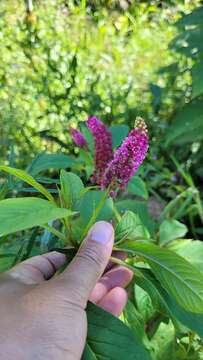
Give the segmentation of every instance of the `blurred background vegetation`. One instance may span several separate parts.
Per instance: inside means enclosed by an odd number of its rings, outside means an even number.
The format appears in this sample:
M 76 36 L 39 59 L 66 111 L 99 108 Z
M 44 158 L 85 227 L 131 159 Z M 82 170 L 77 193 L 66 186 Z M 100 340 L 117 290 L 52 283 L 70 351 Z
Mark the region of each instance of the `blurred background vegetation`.
M 68 128 L 69 125 L 77 126 L 79 122 L 86 120 L 88 115 L 94 114 L 110 125 L 117 124 L 127 124 L 132 127 L 137 114 L 145 118 L 150 130 L 151 145 L 148 160 L 142 169 L 140 175 L 148 194 L 147 203 L 151 216 L 156 219 L 163 210 L 171 218 L 180 220 L 189 226 L 189 237 L 200 239 L 203 233 L 203 214 L 201 198 L 201 186 L 203 175 L 203 154 L 201 146 L 203 135 L 203 11 L 202 2 L 198 0 L 189 1 L 131 1 L 123 0 L 113 1 L 17 0 L 2 0 L 0 4 L 0 48 L 1 52 L 0 71 L 0 158 L 2 163 L 17 167 L 26 168 L 37 154 L 45 151 L 51 153 L 61 152 L 65 154 L 77 152 L 71 144 Z

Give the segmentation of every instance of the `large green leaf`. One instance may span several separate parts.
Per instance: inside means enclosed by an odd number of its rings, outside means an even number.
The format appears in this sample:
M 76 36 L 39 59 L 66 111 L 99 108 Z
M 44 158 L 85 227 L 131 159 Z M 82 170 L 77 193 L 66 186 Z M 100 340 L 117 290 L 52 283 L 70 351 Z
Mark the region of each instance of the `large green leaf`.
M 171 312 L 182 324 L 186 326 L 191 330 L 195 332 L 202 338 L 203 338 L 203 325 L 202 327 L 203 321 L 203 314 L 195 313 L 187 311 L 176 302 L 170 295 L 166 293 L 162 293 L 162 295 L 166 301 L 167 305 Z
M 124 324 L 120 320 L 93 304 L 89 303 L 87 309 L 88 326 L 87 343 L 82 359 L 83 360 L 103 360 L 107 359 L 116 360 L 120 359 L 137 360 L 150 360 L 150 357 L 147 351 L 142 344 L 138 337 Z
M 176 352 L 176 348 L 175 346 L 176 344 L 175 329 L 171 321 L 170 321 L 166 324 L 162 322 L 161 323 L 152 339 L 151 343 L 150 344 L 153 349 L 153 353 L 156 360 L 177 360 Z
M 149 264 L 156 277 L 169 294 L 173 296 L 178 303 L 187 310 L 196 313 L 203 313 L 203 275 L 186 260 L 174 252 L 167 249 L 163 249 L 150 243 L 147 244 L 139 242 L 129 241 L 125 243 L 124 248 L 129 251 L 140 256 L 144 257 Z
M 24 171 L 19 169 L 13 168 L 6 166 L 0 166 L 0 170 L 4 171 L 15 176 L 19 178 L 23 181 L 27 183 L 32 186 L 45 196 L 49 201 L 54 202 L 54 200 L 53 196 L 49 193 L 45 187 L 40 184 L 30 175 Z
M 163 315 L 169 314 L 170 312 L 164 299 L 160 293 L 155 285 L 153 280 L 154 276 L 149 269 L 140 268 L 134 267 L 134 271 L 135 275 L 136 283 L 135 291 L 136 301 L 138 309 L 141 313 L 146 321 L 147 321 L 153 316 L 155 312 L 161 313 Z M 143 291 L 141 291 L 144 290 L 144 294 Z
M 150 234 L 146 228 L 142 223 L 139 216 L 133 212 L 131 211 L 126 211 L 122 217 L 116 228 L 115 233 L 116 241 L 121 241 L 127 239 L 134 240 L 139 239 L 143 239 L 145 240 L 150 238 Z
M 134 176 L 130 181 L 127 188 L 127 191 L 131 194 L 142 197 L 145 199 L 148 199 L 148 193 L 147 188 L 145 183 L 140 177 L 136 176 Z
M 60 176 L 61 190 L 61 194 L 62 200 L 66 208 L 75 209 L 76 209 L 78 202 L 79 199 L 81 195 L 81 191 L 85 188 L 82 181 L 78 176 L 73 173 L 69 172 L 64 171 L 66 170 L 61 170 Z
M 84 194 L 80 203 L 79 209 L 81 217 L 82 222 L 85 226 L 88 223 L 94 214 L 101 201 L 103 196 L 104 196 L 104 192 L 98 191 L 89 191 Z M 111 198 L 108 198 L 105 202 L 95 220 L 109 220 L 112 218 L 113 214 L 113 202 Z
M 116 148 L 121 145 L 122 142 L 127 135 L 129 131 L 129 127 L 126 125 L 123 124 L 119 125 L 114 125 L 110 127 L 110 130 L 112 134 L 113 146 L 113 148 Z
M 138 214 L 143 224 L 149 231 L 152 235 L 153 235 L 155 228 L 155 224 L 153 220 L 151 218 L 149 214 L 147 205 L 145 201 L 139 201 L 127 199 L 128 200 L 121 200 L 117 202 L 116 201 L 116 206 L 120 212 L 123 212 L 127 210 L 130 210 L 135 213 Z
M 172 143 L 184 144 L 185 143 L 201 140 L 203 137 L 203 104 L 201 100 L 197 100 L 186 105 L 181 109 L 177 113 L 174 117 L 171 125 L 167 131 L 166 136 L 166 145 L 168 146 Z
M 161 308 L 165 310 L 162 300 L 158 293 L 154 287 L 152 283 L 151 285 L 149 278 L 148 280 L 145 275 L 141 272 L 138 274 L 142 275 L 142 281 L 137 280 L 139 276 L 138 275 L 136 271 L 135 276 L 135 283 L 134 290 L 136 306 L 139 312 L 142 316 L 145 322 L 149 321 L 155 314 L 161 310 Z M 139 282 L 142 286 L 141 288 L 138 284 Z M 150 295 L 150 294 L 153 294 L 152 299 Z
M 25 198 L 16 198 L 8 199 L 0 201 L 0 235 L 3 236 L 17 231 L 24 230 L 30 228 L 34 226 L 40 226 L 45 224 L 52 220 L 58 219 L 70 216 L 73 214 L 70 210 L 66 209 L 59 208 L 54 205 L 48 201 L 38 198 L 30 197 Z
M 16 254 L 0 254 L 0 272 L 3 272 L 9 269 L 11 266 L 13 262 L 13 258 L 14 259 Z
M 175 241 L 171 244 L 170 245 L 170 249 L 178 253 L 178 254 L 186 259 L 195 266 L 196 266 L 197 269 L 203 273 L 203 242 L 198 240 L 192 240 L 186 239 L 188 240 L 183 240 L 177 239 L 179 240 Z
M 198 97 L 199 96 L 203 94 L 203 59 L 202 57 L 201 61 L 193 65 L 192 70 L 192 98 Z
M 74 159 L 69 156 L 62 153 L 50 154 L 49 154 L 44 153 L 40 154 L 34 159 L 30 165 L 27 170 L 32 176 L 34 176 L 46 170 L 51 169 L 62 169 L 70 168 L 74 163 Z
M 176 24 L 176 26 L 180 27 L 184 27 L 188 25 L 202 25 L 203 21 L 203 6 L 196 8 L 190 13 L 182 17 Z
M 147 278 L 155 289 L 155 292 L 159 293 L 159 295 L 165 305 L 166 315 L 167 313 L 171 317 L 175 317 L 176 319 L 191 330 L 197 333 L 199 336 L 203 338 L 203 314 L 195 313 L 187 311 L 180 305 L 175 301 L 173 297 L 168 294 L 161 285 L 147 270 L 145 271 L 141 270 L 146 279 Z M 152 296 L 152 300 L 153 302 L 153 298 Z
M 174 49 L 184 55 L 190 57 L 194 57 L 194 54 L 202 52 L 203 48 L 202 35 L 203 37 L 203 28 L 198 26 L 192 29 L 189 29 L 185 30 L 179 34 L 176 38 L 171 41 L 170 47 Z
M 160 234 L 160 243 L 161 245 L 166 244 L 175 239 L 183 237 L 187 232 L 188 230 L 185 224 L 183 224 L 180 222 L 176 220 L 172 219 L 168 219 L 166 220 L 165 220 L 161 223 L 159 232 Z
M 147 336 L 145 332 L 145 322 L 143 317 L 140 313 L 135 307 L 133 303 L 129 300 L 128 300 L 127 304 L 124 309 L 123 314 L 123 318 L 126 325 L 131 328 L 137 338 L 145 344 L 145 346 L 148 346 L 148 341 Z

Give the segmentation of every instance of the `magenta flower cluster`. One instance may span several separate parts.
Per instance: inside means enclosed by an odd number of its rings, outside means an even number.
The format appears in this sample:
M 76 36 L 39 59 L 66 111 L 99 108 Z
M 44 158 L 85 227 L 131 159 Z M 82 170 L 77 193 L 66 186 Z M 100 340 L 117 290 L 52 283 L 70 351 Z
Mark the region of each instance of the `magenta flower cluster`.
M 94 140 L 95 155 L 94 156 L 95 170 L 93 176 L 92 181 L 100 185 L 102 181 L 104 173 L 110 160 L 113 158 L 112 139 L 112 135 L 110 131 L 108 129 L 98 118 L 94 117 L 89 117 L 87 121 L 87 125 L 89 129 L 93 136 Z
M 70 128 L 70 133 L 74 142 L 78 147 L 82 148 L 87 147 L 87 142 L 83 134 L 78 130 L 71 127 Z
M 116 190 L 120 189 L 123 190 L 125 189 L 130 179 L 136 172 L 143 161 L 147 153 L 148 147 L 148 134 L 146 124 L 142 118 L 137 118 L 135 123 L 135 127 L 128 135 L 125 139 L 120 147 L 115 151 L 113 160 L 109 162 L 105 172 L 104 173 L 101 184 L 101 188 L 104 189 L 110 186 L 111 194 L 114 197 L 116 194 Z
M 96 117 L 90 117 L 87 121 L 87 126 L 92 134 L 94 139 L 94 146 L 95 150 L 94 161 L 95 168 L 92 181 L 100 185 L 101 189 L 109 188 L 111 197 L 115 197 L 119 189 L 124 191 L 130 179 L 136 172 L 143 161 L 147 153 L 149 145 L 148 142 L 148 133 L 146 125 L 144 121 L 141 117 L 138 117 L 135 122 L 135 128 L 129 132 L 128 136 L 124 140 L 120 147 L 119 146 L 113 154 L 112 145 L 112 137 L 111 133 L 105 125 Z M 87 142 L 81 133 L 77 130 L 71 128 L 71 134 L 76 144 L 81 147 L 87 146 Z

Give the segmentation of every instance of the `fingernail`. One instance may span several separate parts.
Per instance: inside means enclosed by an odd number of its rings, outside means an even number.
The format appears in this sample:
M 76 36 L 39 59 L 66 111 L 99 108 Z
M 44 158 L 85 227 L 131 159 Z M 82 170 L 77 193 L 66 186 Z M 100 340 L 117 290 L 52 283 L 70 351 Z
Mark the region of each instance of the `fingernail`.
M 109 242 L 112 238 L 114 230 L 113 229 L 112 225 L 106 222 L 102 221 L 98 222 L 90 229 L 89 236 L 91 239 L 92 240 L 102 244 L 105 244 Z

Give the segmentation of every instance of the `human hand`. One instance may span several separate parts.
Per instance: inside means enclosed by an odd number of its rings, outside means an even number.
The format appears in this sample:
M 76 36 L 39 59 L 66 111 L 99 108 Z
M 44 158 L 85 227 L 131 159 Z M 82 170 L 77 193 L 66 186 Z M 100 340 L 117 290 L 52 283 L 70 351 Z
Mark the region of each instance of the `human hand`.
M 112 250 L 114 238 L 114 231 L 112 226 L 105 222 L 97 222 L 91 229 L 74 259 L 64 272 L 57 276 L 53 276 L 60 267 L 65 264 L 66 258 L 64 254 L 52 252 L 26 260 L 1 276 L 0 281 L 0 317 L 1 321 L 0 336 L 0 356 L 2 360 L 28 360 L 32 359 L 77 360 L 81 358 L 87 336 L 87 321 L 85 309 L 88 299 L 116 316 L 122 312 L 127 300 L 127 294 L 124 289 L 133 277 L 131 271 L 123 267 L 113 267 L 108 263 Z

